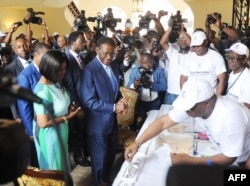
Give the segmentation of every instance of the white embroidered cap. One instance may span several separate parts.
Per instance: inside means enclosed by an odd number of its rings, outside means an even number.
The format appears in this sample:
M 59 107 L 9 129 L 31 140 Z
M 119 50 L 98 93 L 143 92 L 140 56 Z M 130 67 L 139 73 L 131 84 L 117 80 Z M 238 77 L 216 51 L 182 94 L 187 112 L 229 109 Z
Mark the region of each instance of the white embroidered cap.
M 236 53 L 237 54 L 242 55 L 246 55 L 247 59 L 249 56 L 249 50 L 248 48 L 245 44 L 238 42 L 236 43 L 235 43 L 232 45 L 231 46 L 229 49 L 226 49 L 227 52 L 232 51 Z
M 177 109 L 186 111 L 190 109 L 196 104 L 204 101 L 212 97 L 215 93 L 215 92 L 210 83 L 207 81 L 203 79 L 189 78 L 187 82 L 185 82 L 183 86 L 180 94 L 174 102 L 173 105 L 173 107 L 177 108 Z
M 206 35 L 203 31 L 198 31 L 194 32 L 191 36 L 191 42 L 190 46 L 199 46 L 203 44 L 204 40 L 208 39 L 207 38 Z

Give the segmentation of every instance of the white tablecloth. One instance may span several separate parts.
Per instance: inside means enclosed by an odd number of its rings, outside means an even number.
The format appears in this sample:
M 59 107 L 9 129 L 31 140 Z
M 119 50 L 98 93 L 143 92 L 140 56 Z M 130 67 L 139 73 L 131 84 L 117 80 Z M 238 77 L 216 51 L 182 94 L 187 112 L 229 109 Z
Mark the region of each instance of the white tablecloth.
M 169 167 L 172 165 L 170 157 L 171 150 L 169 145 L 165 143 L 160 147 L 156 147 L 156 140 L 160 140 L 157 135 L 156 137 L 141 145 L 138 151 L 133 158 L 132 162 L 124 161 L 119 172 L 118 173 L 113 183 L 113 186 L 166 186 L 166 179 Z M 169 112 L 172 107 L 168 105 L 162 105 L 161 110 L 155 110 L 148 112 L 148 116 L 139 133 L 138 137 L 142 134 L 151 123 L 153 121 L 158 117 Z M 209 141 L 207 141 L 205 149 L 207 154 L 211 155 L 216 153 L 215 152 L 211 152 L 210 147 Z M 193 141 L 194 147 L 197 151 L 199 141 Z M 194 120 L 189 120 L 190 128 L 193 129 L 195 128 L 192 122 Z M 194 136 L 194 134 L 189 133 L 190 135 Z M 200 156 L 200 154 L 197 155 Z
M 168 168 L 171 166 L 170 153 L 170 149 L 168 145 L 164 145 L 160 148 L 155 151 L 155 137 L 142 145 L 139 150 L 134 157 L 131 163 L 125 161 L 122 166 L 117 176 L 114 181 L 113 186 L 165 186 L 165 180 Z M 168 112 L 170 108 L 169 106 L 164 106 L 158 111 L 154 110 L 149 112 L 146 120 L 138 135 L 139 136 L 144 132 L 151 122 L 161 115 Z M 139 164 L 136 163 L 138 159 Z

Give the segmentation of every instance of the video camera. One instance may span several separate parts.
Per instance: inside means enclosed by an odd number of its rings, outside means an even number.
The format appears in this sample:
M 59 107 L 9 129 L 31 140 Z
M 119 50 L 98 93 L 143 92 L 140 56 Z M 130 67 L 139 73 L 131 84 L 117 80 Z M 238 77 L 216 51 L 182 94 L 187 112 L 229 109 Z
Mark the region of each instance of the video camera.
M 85 10 L 81 10 L 81 13 L 75 18 L 74 23 L 74 25 L 78 28 L 76 29 L 84 32 L 86 32 L 90 30 L 90 29 L 87 23 L 87 21 L 92 22 L 98 21 L 97 22 L 97 27 L 94 27 L 94 30 L 97 31 L 101 31 L 102 29 L 100 27 L 100 23 L 102 19 L 100 12 L 99 14 L 98 12 L 97 17 L 90 17 L 86 18 L 85 14 Z
M 140 80 L 143 88 L 148 89 L 152 86 L 152 83 L 151 78 L 152 72 L 147 70 L 143 68 L 140 68 L 139 71 L 141 75 Z
M 153 52 L 157 52 L 160 51 L 161 47 L 158 41 L 156 40 L 158 39 L 153 39 L 152 46 L 152 50 Z
M 20 26 L 22 26 L 22 22 L 20 21 L 16 22 L 15 21 L 14 26 L 15 24 L 19 27 Z
M 180 26 L 179 24 L 182 23 L 187 23 L 188 20 L 187 19 L 183 19 L 181 14 L 179 10 L 178 10 L 176 14 L 177 15 L 171 16 L 171 18 L 173 21 L 172 31 L 176 32 L 180 32 L 181 27 Z
M 121 18 L 114 18 L 113 15 L 112 8 L 108 8 L 107 11 L 108 12 L 104 15 L 104 19 L 103 21 L 106 27 L 109 28 L 115 28 L 117 26 L 117 22 L 121 22 Z
M 104 23 L 106 23 L 106 27 L 111 28 L 115 28 L 117 26 L 117 22 L 121 22 L 121 18 L 113 18 L 108 20 Z
M 81 13 L 75 18 L 74 22 L 73 22 L 75 26 L 76 26 L 78 31 L 85 31 L 83 32 L 89 31 L 89 26 L 87 25 L 87 21 L 88 21 L 86 17 L 85 16 L 85 10 L 81 10 Z
M 41 14 L 41 15 L 45 15 L 45 13 L 43 12 L 36 12 L 32 9 L 34 8 L 27 8 L 27 10 L 30 14 L 29 19 L 25 19 L 24 17 L 23 21 L 26 25 L 27 24 L 31 23 L 40 25 L 41 23 L 42 25 L 42 19 L 41 17 L 37 17 L 36 15 Z
M 136 45 L 137 41 L 138 41 L 136 36 L 132 35 L 125 35 L 123 39 L 121 35 L 122 34 L 122 30 L 121 33 L 119 29 L 118 31 L 117 29 L 116 38 L 119 42 L 123 42 L 123 44 L 120 50 L 118 50 L 118 53 L 116 57 L 117 57 L 118 61 L 120 61 L 122 62 L 124 58 L 124 54 L 125 56 L 126 52 L 129 52 L 129 61 L 135 61 L 136 57 L 136 53 L 134 49 L 135 48 L 137 44 Z
M 217 17 L 218 18 L 221 19 L 221 14 L 216 12 L 212 13 L 211 15 L 208 16 L 207 21 L 209 24 L 213 24 L 216 23 L 216 19 L 214 17 Z M 213 17 L 213 16 L 215 16 Z
M 139 27 L 144 29 L 148 29 L 150 24 L 150 22 L 152 19 L 156 19 L 156 14 L 152 14 L 148 16 L 141 16 L 141 19 L 139 21 Z

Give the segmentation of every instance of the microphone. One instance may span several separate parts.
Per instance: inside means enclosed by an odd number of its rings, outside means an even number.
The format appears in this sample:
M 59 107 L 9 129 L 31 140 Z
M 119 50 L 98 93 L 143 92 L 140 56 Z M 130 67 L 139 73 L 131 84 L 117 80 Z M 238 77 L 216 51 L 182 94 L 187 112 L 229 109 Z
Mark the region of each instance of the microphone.
M 0 76 L 0 92 L 2 92 L 8 95 L 18 98 L 37 103 L 42 104 L 42 99 L 37 96 L 31 91 L 29 89 L 23 88 L 17 85 L 16 82 L 16 78 L 12 76 L 6 75 L 2 76 Z

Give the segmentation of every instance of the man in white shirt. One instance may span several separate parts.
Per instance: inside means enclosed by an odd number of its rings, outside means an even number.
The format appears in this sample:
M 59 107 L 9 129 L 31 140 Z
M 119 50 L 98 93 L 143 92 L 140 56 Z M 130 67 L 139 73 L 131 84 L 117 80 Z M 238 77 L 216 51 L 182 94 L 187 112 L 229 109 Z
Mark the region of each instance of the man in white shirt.
M 192 52 L 186 57 L 183 64 L 183 68 L 181 70 L 181 75 L 180 82 L 181 88 L 186 80 L 187 81 L 188 78 L 197 78 L 206 79 L 212 86 L 216 92 L 217 95 L 222 95 L 224 92 L 226 83 L 226 69 L 224 60 L 222 56 L 217 52 L 207 47 L 207 39 L 206 34 L 202 31 L 195 31 L 191 36 L 191 44 L 190 44 Z
M 180 32 L 179 37 L 177 42 L 178 46 L 173 43 L 169 43 L 169 38 L 172 32 L 172 27 L 169 27 L 166 32 L 165 32 L 161 38 L 160 42 L 161 46 L 164 50 L 164 51 L 168 58 L 168 63 L 164 68 L 167 75 L 167 84 L 168 82 L 167 91 L 164 100 L 164 104 L 172 105 L 174 101 L 178 96 L 180 92 L 180 85 L 181 67 L 183 62 L 186 58 L 189 55 L 187 55 L 190 51 L 190 47 L 189 47 L 191 39 L 187 32 L 185 31 L 184 26 L 182 23 L 180 26 Z
M 162 131 L 180 122 L 184 121 L 189 117 L 194 117 L 195 122 L 199 124 L 205 131 L 210 141 L 217 146 L 217 150 L 221 151 L 217 154 L 209 157 L 193 157 L 183 153 L 175 154 L 177 153 L 171 153 L 171 159 L 173 164 L 213 165 L 214 164 L 227 166 L 235 163 L 245 163 L 250 155 L 250 113 L 248 109 L 240 104 L 225 97 L 216 95 L 213 88 L 207 80 L 193 78 L 188 80 L 183 86 L 183 88 L 180 94 L 173 104 L 174 109 L 154 121 L 136 141 L 125 150 L 125 159 L 130 161 L 140 146 L 148 140 L 159 134 Z

